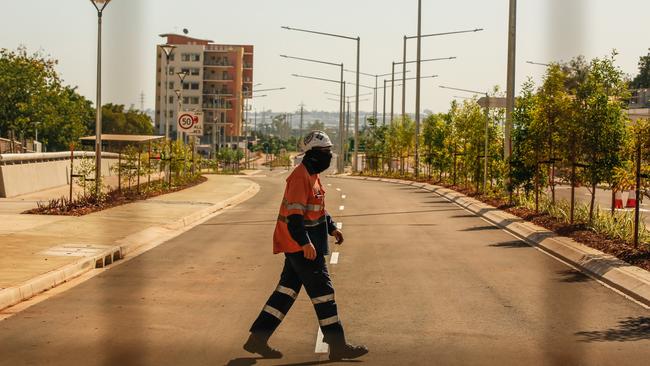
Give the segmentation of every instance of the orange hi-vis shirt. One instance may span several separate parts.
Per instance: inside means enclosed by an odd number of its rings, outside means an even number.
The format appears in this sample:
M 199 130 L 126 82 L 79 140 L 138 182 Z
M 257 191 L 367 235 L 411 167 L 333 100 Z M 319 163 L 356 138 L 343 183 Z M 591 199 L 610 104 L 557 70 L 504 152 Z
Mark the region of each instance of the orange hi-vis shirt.
M 303 216 L 306 228 L 317 226 L 327 222 L 324 200 L 325 193 L 318 174 L 310 175 L 304 164 L 299 164 L 286 180 L 286 186 L 273 237 L 273 250 L 274 254 L 281 253 L 294 253 L 302 251 L 301 246 L 292 238 L 288 229 L 288 216 L 298 214 Z

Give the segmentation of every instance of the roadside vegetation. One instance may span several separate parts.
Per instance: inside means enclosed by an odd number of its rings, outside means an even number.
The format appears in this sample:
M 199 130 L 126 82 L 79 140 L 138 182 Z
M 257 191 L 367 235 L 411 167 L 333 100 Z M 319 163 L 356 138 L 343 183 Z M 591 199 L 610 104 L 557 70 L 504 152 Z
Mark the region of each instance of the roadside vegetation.
M 422 122 L 419 145 L 420 175 L 415 178 L 415 123 L 407 116 L 397 118 L 390 124 L 383 126 L 372 120 L 364 131 L 360 142 L 365 148 L 365 175 L 395 177 L 426 181 L 451 188 L 510 212 L 588 245 L 650 270 L 650 234 L 641 220 L 637 246 L 634 241 L 634 211 L 615 210 L 620 203 L 620 193 L 626 193 L 634 199 L 637 175 L 636 168 L 640 165 L 640 191 L 650 200 L 650 120 L 630 121 L 626 111 L 629 98 L 630 79 L 615 65 L 616 53 L 589 61 L 579 56 L 567 63 L 549 65 L 540 86 L 529 80 L 522 86 L 513 117 L 512 154 L 508 160 L 504 160 L 504 110 L 490 110 L 487 116 L 488 153 L 485 158 L 486 114 L 475 98 L 452 103 L 447 113 L 429 115 Z M 611 191 L 611 207 L 600 208 L 595 200 L 598 188 Z M 576 187 L 586 187 L 591 195 L 587 204 L 579 204 L 575 197 Z M 568 201 L 557 198 L 556 189 L 559 184 L 571 186 L 571 197 Z M 640 75 L 646 75 L 650 66 L 645 57 L 640 62 Z M 496 87 L 491 95 L 500 96 L 500 92 Z M 635 80 L 647 87 L 638 76 Z
M 95 173 L 95 158 L 84 158 L 76 169 L 74 183 L 82 189 L 77 195 L 59 198 L 39 203 L 37 208 L 24 212 L 26 214 L 67 215 L 78 216 L 137 201 L 188 188 L 206 181 L 198 168 L 204 164 L 199 154 L 192 154 L 191 148 L 179 141 L 166 143 L 162 142 L 153 143 L 150 150 L 139 149 L 133 146 L 125 149 L 117 163 L 111 167 L 112 172 L 118 179 L 117 187 L 101 183 L 101 192 L 97 192 L 94 179 Z

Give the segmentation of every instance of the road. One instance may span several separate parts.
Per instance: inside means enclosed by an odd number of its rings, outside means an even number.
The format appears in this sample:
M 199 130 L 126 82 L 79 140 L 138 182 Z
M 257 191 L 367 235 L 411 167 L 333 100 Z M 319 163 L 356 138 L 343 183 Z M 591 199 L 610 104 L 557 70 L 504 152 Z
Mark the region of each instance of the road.
M 611 210 L 611 191 L 601 189 L 597 189 L 596 194 L 596 205 L 600 206 L 601 209 L 607 211 Z M 589 190 L 584 187 L 576 188 L 576 201 L 585 205 L 590 205 L 591 195 Z M 650 203 L 647 197 L 645 197 L 640 206 L 642 217 L 646 224 L 646 226 L 650 228 Z M 571 188 L 567 185 L 556 185 L 556 198 L 570 201 L 571 193 Z M 627 208 L 624 210 L 632 211 L 635 209 L 633 208 Z M 548 192 L 550 198 L 550 189 Z M 622 203 L 626 205 L 626 202 Z
M 329 211 L 342 224 L 347 242 L 335 249 L 339 254 L 338 263 L 330 265 L 341 316 L 350 341 L 366 344 L 371 352 L 359 360 L 367 365 L 645 365 L 650 357 L 650 311 L 441 198 L 417 188 L 384 183 L 325 178 Z M 315 365 L 328 362 L 326 354 L 316 353 L 317 324 L 313 309 L 304 291 L 270 343 L 285 352 L 280 360 L 265 360 L 241 350 L 250 326 L 278 281 L 283 257 L 271 255 L 271 237 L 287 173 L 275 170 L 252 177 L 262 187 L 259 195 L 170 241 L 33 306 L 0 322 L 0 365 Z

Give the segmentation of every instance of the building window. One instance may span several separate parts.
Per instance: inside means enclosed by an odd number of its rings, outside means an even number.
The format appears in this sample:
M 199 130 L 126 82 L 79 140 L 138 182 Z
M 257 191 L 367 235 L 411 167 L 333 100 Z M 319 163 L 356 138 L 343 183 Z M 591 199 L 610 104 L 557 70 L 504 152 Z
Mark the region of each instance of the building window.
M 174 82 L 172 81 L 173 82 L 169 82 L 168 85 L 168 89 L 173 90 L 174 88 Z
M 191 83 L 191 89 L 194 90 L 198 90 L 199 88 L 199 83 Z
M 169 56 L 169 61 L 174 61 L 175 57 L 175 54 L 173 53 L 172 52 Z
M 199 97 L 191 97 L 191 104 L 200 104 Z
M 200 69 L 198 68 L 192 68 L 191 71 L 191 75 L 200 75 Z
M 183 85 L 183 89 L 185 90 L 189 90 L 190 86 L 190 83 L 186 82 L 184 82 Z
M 168 99 L 168 103 L 174 103 L 174 98 L 173 96 L 169 96 Z
M 200 61 L 200 54 L 196 53 L 182 53 L 181 58 L 182 61 L 187 62 L 196 62 Z
M 169 75 L 174 75 L 175 68 L 174 67 L 170 67 L 168 68 L 169 70 Z
M 173 118 L 174 116 L 174 112 L 173 110 L 169 110 L 168 112 L 168 116 L 169 118 Z

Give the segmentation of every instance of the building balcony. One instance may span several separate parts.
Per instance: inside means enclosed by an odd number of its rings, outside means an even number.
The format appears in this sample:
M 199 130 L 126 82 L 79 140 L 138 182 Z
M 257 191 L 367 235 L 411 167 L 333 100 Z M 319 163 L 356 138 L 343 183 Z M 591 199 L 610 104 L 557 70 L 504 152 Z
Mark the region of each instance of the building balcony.
M 203 63 L 204 67 L 224 68 L 230 68 L 234 67 L 234 65 L 228 62 L 221 62 L 207 61 Z
M 203 103 L 203 109 L 212 110 L 232 110 L 232 103 Z
M 218 45 L 208 44 L 210 45 L 206 45 L 205 50 L 207 52 L 224 52 L 222 53 L 228 52 L 232 52 L 235 50 L 233 46 Z
M 233 90 L 223 89 L 204 88 L 203 93 L 203 95 L 214 95 L 221 96 L 219 95 L 228 96 L 232 96 L 233 94 Z
M 225 83 L 235 81 L 231 78 L 212 78 L 208 76 L 206 77 L 204 77 L 203 81 L 206 82 Z

